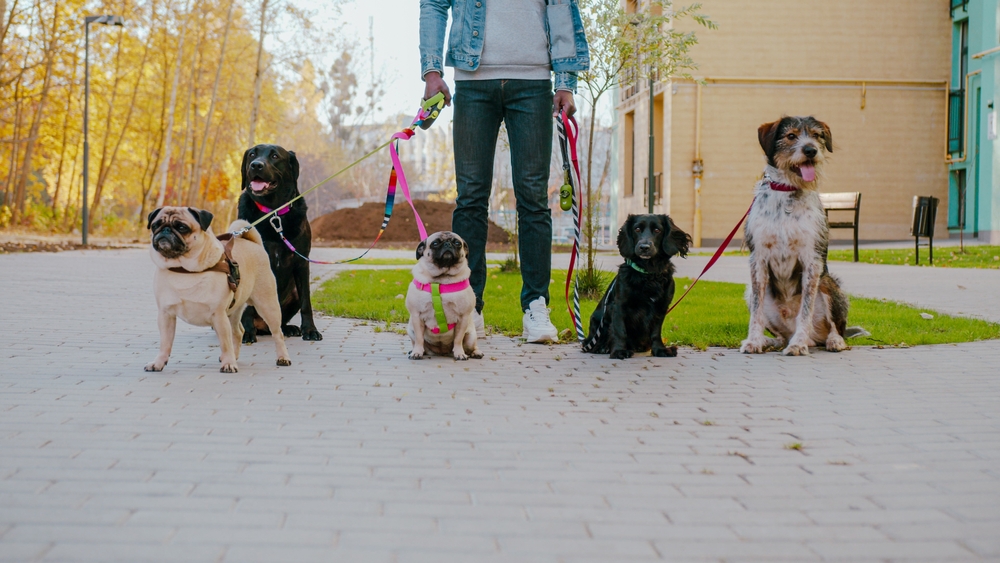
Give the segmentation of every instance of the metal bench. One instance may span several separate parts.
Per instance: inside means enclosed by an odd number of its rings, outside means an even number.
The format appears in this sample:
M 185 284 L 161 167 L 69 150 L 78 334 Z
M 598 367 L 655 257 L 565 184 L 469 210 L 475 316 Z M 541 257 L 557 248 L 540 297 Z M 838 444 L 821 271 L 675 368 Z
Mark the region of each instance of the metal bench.
M 830 229 L 853 229 L 854 257 L 854 262 L 859 262 L 858 243 L 858 230 L 861 199 L 861 192 L 841 192 L 839 193 L 821 193 L 819 194 L 826 216 L 828 225 Z M 853 221 L 845 221 L 831 222 L 829 216 L 831 210 L 836 211 L 854 211 L 854 216 Z

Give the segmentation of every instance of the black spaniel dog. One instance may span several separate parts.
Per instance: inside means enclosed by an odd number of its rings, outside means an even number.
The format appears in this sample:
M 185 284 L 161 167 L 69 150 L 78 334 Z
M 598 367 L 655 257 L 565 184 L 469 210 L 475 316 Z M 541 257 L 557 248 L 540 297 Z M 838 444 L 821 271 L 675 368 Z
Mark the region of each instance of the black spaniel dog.
M 676 357 L 677 346 L 666 347 L 662 340 L 662 325 L 675 291 L 673 276 L 674 268 L 669 259 L 675 255 L 687 256 L 692 237 L 676 227 L 668 215 L 630 215 L 619 231 L 617 241 L 620 253 L 626 259 L 591 317 L 589 335 L 583 343 L 583 352 L 609 354 L 612 359 L 630 358 L 635 352 L 651 351 L 654 357 Z
M 253 222 L 299 195 L 297 184 L 300 166 L 294 153 L 279 146 L 261 144 L 248 149 L 244 154 L 241 167 L 242 191 L 238 204 L 238 218 Z M 284 243 L 273 225 L 267 220 L 256 226 L 263 240 L 277 284 L 278 297 L 282 312 L 281 329 L 285 337 L 300 336 L 305 340 L 322 341 L 322 334 L 315 328 L 310 295 L 310 265 L 308 261 L 294 254 Z M 311 231 L 308 219 L 306 202 L 304 197 L 278 213 L 285 236 L 300 254 L 308 256 L 311 249 Z M 268 327 L 250 305 L 243 314 L 242 323 L 245 331 L 242 342 L 246 344 L 257 342 L 257 334 L 270 334 Z M 297 312 L 301 318 L 301 327 L 288 324 Z

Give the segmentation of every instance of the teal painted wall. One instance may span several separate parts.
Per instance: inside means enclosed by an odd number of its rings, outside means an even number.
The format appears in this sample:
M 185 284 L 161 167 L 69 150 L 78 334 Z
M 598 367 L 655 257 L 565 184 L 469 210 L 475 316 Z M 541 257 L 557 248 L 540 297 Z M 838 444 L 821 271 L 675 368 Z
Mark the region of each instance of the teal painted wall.
M 968 24 L 968 44 L 967 67 L 969 76 L 965 110 L 967 127 L 964 132 L 965 142 L 964 153 L 952 153 L 955 162 L 951 164 L 948 222 L 952 233 L 958 234 L 959 204 L 959 175 L 964 171 L 966 184 L 965 211 L 965 233 L 994 244 L 1000 244 L 1000 143 L 990 139 L 988 129 L 991 116 L 995 119 L 1000 108 L 1000 51 L 974 59 L 974 55 L 997 47 L 1000 43 L 1000 32 L 998 14 L 998 0 L 970 0 L 964 7 L 953 10 L 952 89 L 961 88 L 966 81 L 962 74 L 961 31 L 963 23 Z M 999 122 L 994 129 L 1000 129 Z

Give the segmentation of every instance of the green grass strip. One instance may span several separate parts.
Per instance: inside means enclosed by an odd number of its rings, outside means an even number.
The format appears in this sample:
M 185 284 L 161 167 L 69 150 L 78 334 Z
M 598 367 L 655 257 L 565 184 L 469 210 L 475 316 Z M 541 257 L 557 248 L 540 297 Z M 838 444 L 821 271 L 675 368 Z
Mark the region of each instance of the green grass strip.
M 852 297 L 849 325 L 865 327 L 873 337 L 848 340 L 851 346 L 869 345 L 902 346 L 965 342 L 1000 338 L 1000 325 L 980 320 L 943 315 L 933 311 L 884 300 Z M 743 297 L 744 285 L 731 283 L 703 281 L 668 318 L 664 325 L 664 340 L 670 343 L 702 349 L 711 346 L 736 348 L 746 335 L 749 315 Z M 348 270 L 327 281 L 312 297 L 316 309 L 330 315 L 393 323 L 406 323 L 409 317 L 404 302 L 407 286 L 412 280 L 409 270 Z M 512 336 L 521 335 L 523 314 L 520 307 L 521 274 L 490 271 L 485 293 L 484 321 L 494 330 Z M 552 321 L 560 331 L 571 327 L 564 297 L 565 271 L 553 271 L 553 281 L 550 286 Z M 589 326 L 589 317 L 596 306 L 596 300 L 580 300 L 586 330 Z M 677 295 L 691 280 L 677 277 Z M 933 319 L 923 319 L 919 313 L 933 314 Z
M 362 259 L 349 263 L 352 265 L 398 265 L 411 266 L 415 264 L 416 262 L 415 258 L 362 258 Z M 487 260 L 487 264 L 494 265 L 498 265 L 504 263 L 500 260 Z
M 1000 246 L 966 246 L 963 251 L 956 247 L 935 247 L 933 267 L 958 268 L 1000 269 Z M 859 262 L 874 264 L 901 265 L 915 265 L 915 250 L 911 248 L 899 249 L 859 249 Z M 829 259 L 837 261 L 853 261 L 853 249 L 847 250 L 838 249 L 829 251 Z M 920 251 L 920 267 L 930 266 L 928 248 L 922 247 Z
M 935 247 L 933 267 L 1000 269 L 1000 246 L 968 246 L 961 250 L 956 247 Z M 911 248 L 897 248 L 893 249 L 859 249 L 859 263 L 894 265 L 915 265 L 915 250 Z M 834 249 L 829 251 L 828 259 L 832 261 L 854 261 L 853 248 L 849 249 Z M 919 267 L 930 267 L 928 248 L 921 246 Z M 723 256 L 750 256 L 748 251 L 730 250 L 725 252 Z M 711 252 L 699 252 L 690 254 L 694 256 L 713 256 Z

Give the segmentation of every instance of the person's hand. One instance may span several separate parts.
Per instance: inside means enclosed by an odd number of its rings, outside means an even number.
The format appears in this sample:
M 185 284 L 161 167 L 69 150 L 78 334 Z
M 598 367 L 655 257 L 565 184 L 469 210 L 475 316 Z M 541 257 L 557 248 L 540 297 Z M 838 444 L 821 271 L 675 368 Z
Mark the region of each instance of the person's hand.
M 554 115 L 558 117 L 561 111 L 565 111 L 568 117 L 572 117 L 575 113 L 576 109 L 572 92 L 564 90 L 560 90 L 555 93 L 553 101 L 554 111 Z
M 439 93 L 443 93 L 446 107 L 451 105 L 451 94 L 447 84 L 440 73 L 436 72 L 430 72 L 424 76 L 425 85 L 424 100 L 427 100 Z

